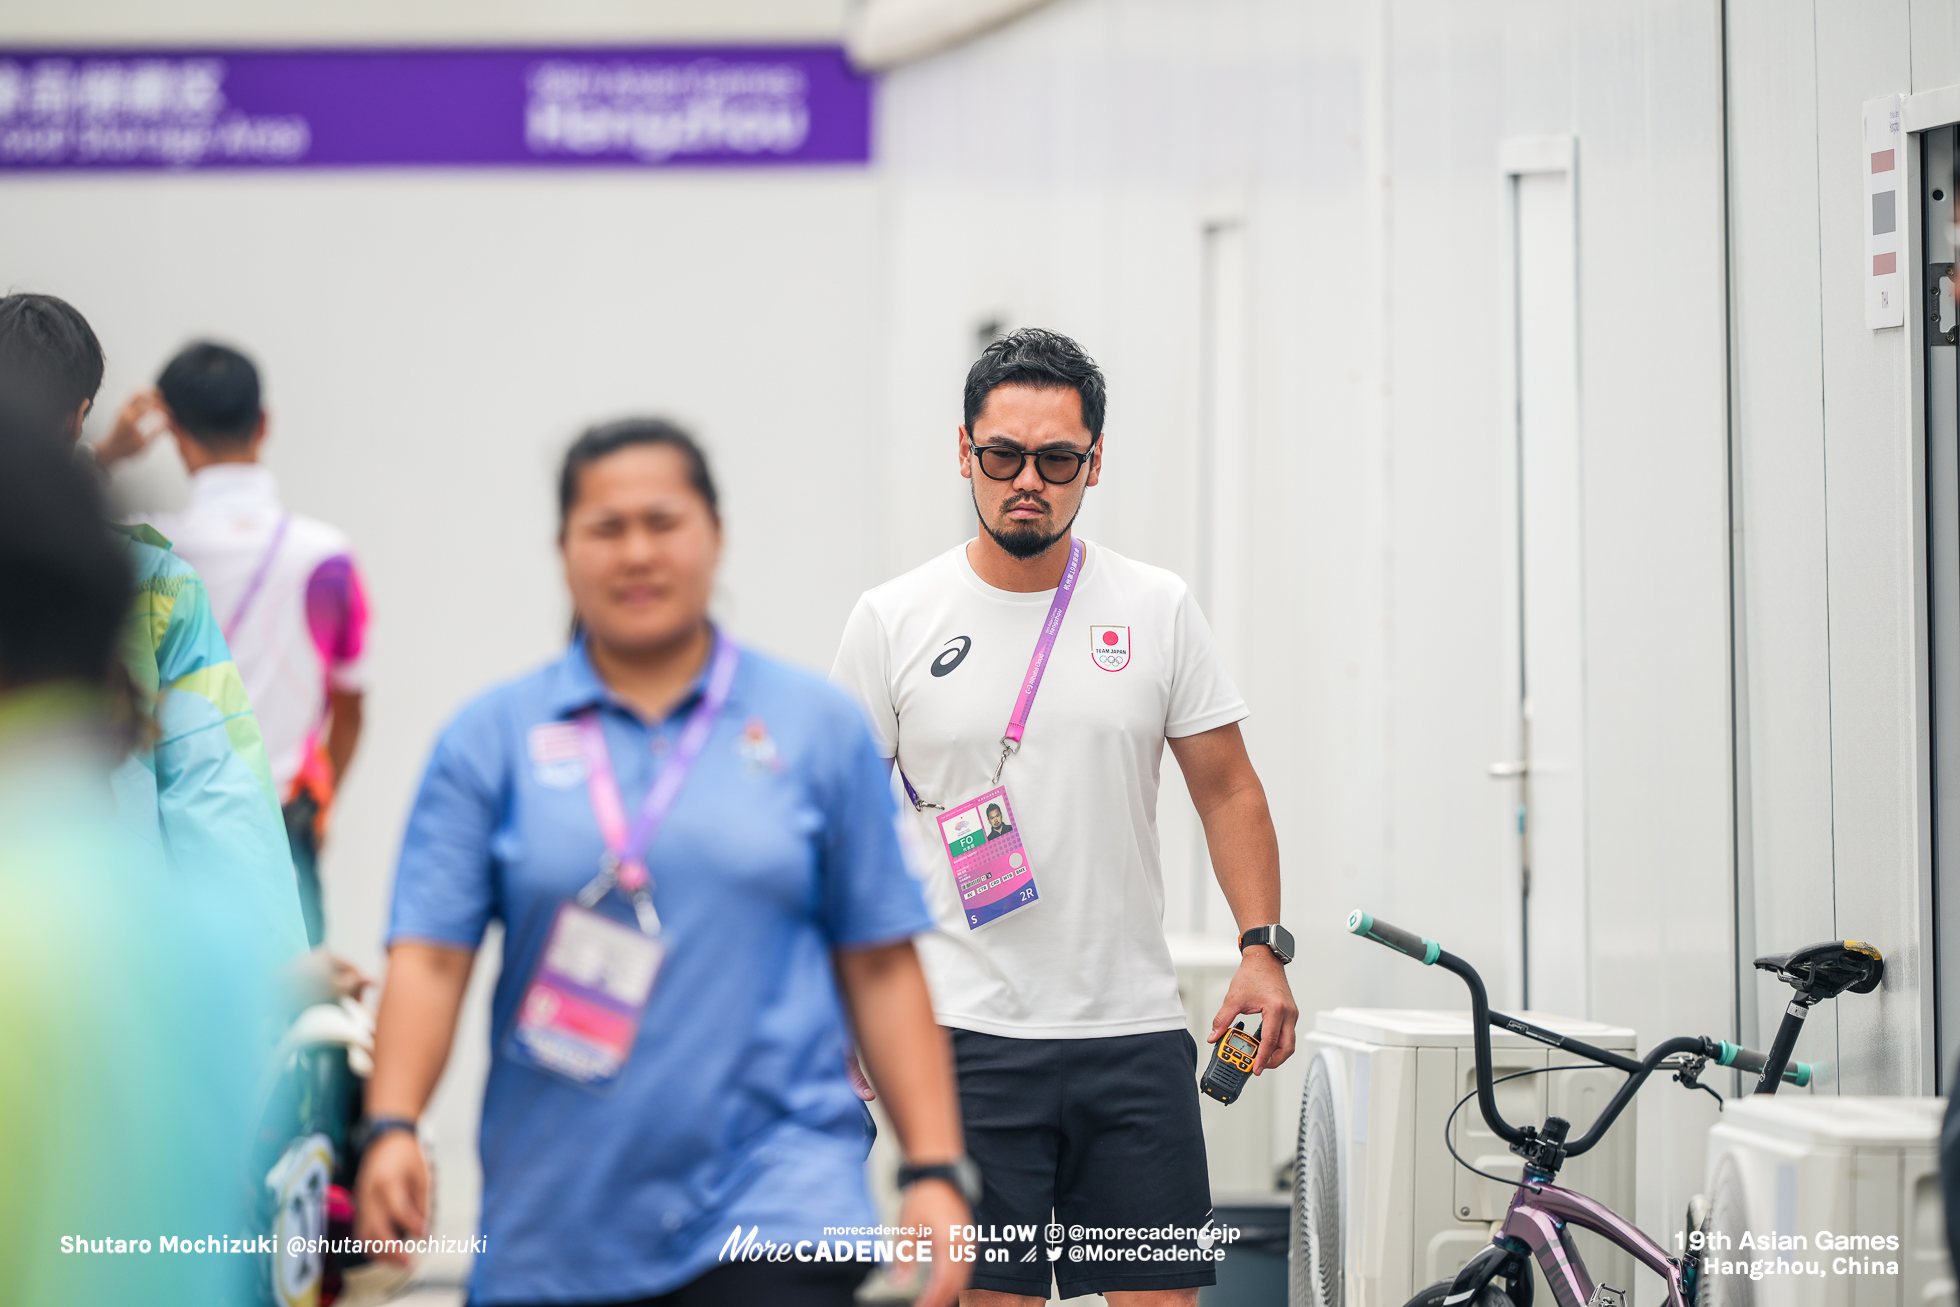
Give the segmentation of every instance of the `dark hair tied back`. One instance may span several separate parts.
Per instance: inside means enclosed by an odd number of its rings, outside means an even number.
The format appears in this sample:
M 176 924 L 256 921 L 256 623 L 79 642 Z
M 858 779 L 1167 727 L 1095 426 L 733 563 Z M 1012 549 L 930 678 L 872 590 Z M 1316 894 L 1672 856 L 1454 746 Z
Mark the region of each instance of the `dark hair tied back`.
M 565 453 L 558 484 L 561 536 L 579 495 L 581 474 L 587 466 L 621 450 L 636 446 L 666 446 L 682 454 L 691 488 L 702 498 L 712 519 L 719 523 L 718 493 L 704 453 L 689 433 L 671 421 L 655 417 L 622 419 L 592 427 L 577 438 Z

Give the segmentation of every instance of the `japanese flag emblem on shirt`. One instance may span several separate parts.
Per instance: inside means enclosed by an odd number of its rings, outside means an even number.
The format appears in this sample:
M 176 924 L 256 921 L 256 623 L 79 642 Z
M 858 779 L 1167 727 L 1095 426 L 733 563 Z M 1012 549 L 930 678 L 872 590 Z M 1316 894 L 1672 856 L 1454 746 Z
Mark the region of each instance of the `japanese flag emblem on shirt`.
M 1130 661 L 1130 628 L 1126 626 L 1092 626 L 1090 628 L 1093 657 L 1098 666 L 1107 671 L 1114 672 L 1124 669 Z

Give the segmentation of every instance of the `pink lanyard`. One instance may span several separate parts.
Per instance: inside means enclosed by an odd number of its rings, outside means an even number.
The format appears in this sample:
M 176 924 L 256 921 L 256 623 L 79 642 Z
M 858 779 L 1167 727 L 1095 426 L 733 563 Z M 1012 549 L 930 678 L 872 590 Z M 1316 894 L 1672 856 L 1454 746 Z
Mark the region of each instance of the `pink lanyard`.
M 1019 750 L 1031 709 L 1075 589 L 1085 551 L 1084 541 L 1077 537 L 1072 542 L 1068 561 L 1047 615 L 1003 737 L 1001 758 L 993 777 L 993 783 L 998 783 L 1007 759 Z M 901 779 L 915 809 L 936 808 L 940 805 L 923 804 L 909 780 L 900 771 Z
M 643 855 L 666 819 L 690 771 L 703 750 L 731 690 L 739 659 L 739 649 L 719 632 L 705 691 L 687 721 L 672 755 L 654 781 L 630 830 L 598 711 L 589 708 L 575 719 L 587 772 L 587 786 L 592 808 L 607 848 L 599 874 L 576 896 L 581 907 L 593 907 L 615 884 L 630 896 L 642 929 L 651 936 L 660 933 L 660 923 L 651 898 L 652 883 Z
M 290 513 L 281 516 L 272 538 L 248 583 L 246 591 L 223 630 L 227 644 L 231 641 L 266 580 L 271 565 L 280 548 L 287 533 L 291 518 Z

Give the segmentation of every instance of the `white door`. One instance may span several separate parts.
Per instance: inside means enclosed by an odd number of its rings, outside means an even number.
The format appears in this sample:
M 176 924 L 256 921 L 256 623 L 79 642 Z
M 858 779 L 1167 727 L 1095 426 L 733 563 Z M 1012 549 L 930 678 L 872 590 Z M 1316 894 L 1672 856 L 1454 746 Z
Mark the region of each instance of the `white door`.
M 1572 169 L 1516 172 L 1511 179 L 1515 410 L 1517 485 L 1520 765 L 1512 769 L 1518 789 L 1519 906 L 1524 1004 L 1589 1018 L 1588 929 L 1583 621 L 1583 528 L 1577 325 L 1576 219 Z

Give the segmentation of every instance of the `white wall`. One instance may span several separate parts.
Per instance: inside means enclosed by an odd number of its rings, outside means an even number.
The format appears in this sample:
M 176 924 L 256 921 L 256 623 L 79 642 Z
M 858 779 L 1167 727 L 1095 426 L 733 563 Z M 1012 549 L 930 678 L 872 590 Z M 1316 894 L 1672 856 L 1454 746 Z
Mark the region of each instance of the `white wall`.
M 143 0 L 66 0 L 58 5 L 22 1 L 0 8 L 0 42 L 57 45 L 210 43 L 231 46 L 349 43 L 405 44 L 409 43 L 492 44 L 536 42 L 835 41 L 842 35 L 851 0 L 561 0 L 546 6 L 523 0 L 419 0 L 411 5 L 385 0 L 349 0 L 326 6 L 297 0 L 207 0 L 158 6 Z
M 586 422 L 631 412 L 661 411 L 691 423 L 717 461 L 730 537 L 718 608 L 745 640 L 814 666 L 827 666 L 850 602 L 879 577 L 861 469 L 826 470 L 799 447 L 807 439 L 860 443 L 876 416 L 870 380 L 876 347 L 877 191 L 864 168 L 772 172 L 323 172 L 297 175 L 44 177 L 0 180 L 0 286 L 63 294 L 89 315 L 110 354 L 103 406 L 150 380 L 169 353 L 195 333 L 233 340 L 260 359 L 275 427 L 267 455 L 293 508 L 332 520 L 354 536 L 375 606 L 367 736 L 340 801 L 324 863 L 331 946 L 377 970 L 393 861 L 414 786 L 438 726 L 472 694 L 561 648 L 566 618 L 552 545 L 555 456 Z M 0 7 L 0 45 L 832 42 L 843 34 L 847 0 L 581 0 L 545 7 L 504 0 L 399 5 L 369 0 L 326 6 L 212 0 L 161 7 L 128 0 Z M 438 1221 L 451 1234 L 475 1229 L 475 1123 L 484 1069 L 490 949 L 431 1118 L 440 1135 Z M 161 448 L 116 480 L 129 503 L 165 502 L 183 493 L 181 466 Z M 821 538 L 823 550 L 781 546 Z
M 1841 999 L 1811 1017 L 1797 1055 L 1827 1064 L 1824 1086 L 1850 1092 L 1933 1092 L 1929 814 L 1922 612 L 1923 484 L 1915 419 L 1918 342 L 1907 328 L 1866 329 L 1863 310 L 1864 218 L 1862 102 L 1960 82 L 1954 3 L 1735 0 L 1728 7 L 1739 565 L 1737 666 L 1747 740 L 1738 782 L 1749 813 L 1741 876 L 1754 885 L 1754 912 L 1743 917 L 1742 959 L 1833 936 L 1869 939 L 1886 952 L 1887 976 L 1880 993 Z M 1785 990 L 1745 976 L 1761 1039 L 1773 1033 Z
M 368 723 L 324 857 L 330 946 L 376 969 L 395 852 L 417 780 L 438 727 L 470 696 L 555 654 L 568 621 L 553 548 L 555 459 L 582 424 L 625 413 L 664 412 L 687 422 L 706 442 L 724 490 L 728 545 L 717 608 L 739 636 L 768 651 L 824 669 L 857 593 L 882 578 L 875 533 L 881 513 L 861 454 L 878 415 L 874 396 L 877 190 L 862 168 L 755 173 L 454 174 L 48 178 L 0 183 L 0 285 L 62 294 L 89 316 L 110 355 L 104 410 L 150 378 L 185 339 L 206 332 L 244 345 L 261 363 L 273 425 L 267 452 L 290 505 L 348 530 L 369 582 L 374 616 Z M 437 1109 L 447 1224 L 466 1229 L 474 1222 L 474 1121 L 485 1054 L 480 993 Z M 139 502 L 180 491 L 174 452 L 160 448 L 123 486 Z M 820 458 L 812 443 L 842 447 L 845 460 Z
M 1713 3 L 1589 6 L 1065 0 L 1009 29 L 890 75 L 879 109 L 891 218 L 889 428 L 899 479 L 887 545 L 892 569 L 916 562 L 969 528 L 949 442 L 975 323 L 997 316 L 1074 333 L 1109 369 L 1108 469 L 1084 519 L 1088 534 L 1136 557 L 1189 572 L 1202 225 L 1222 212 L 1244 217 L 1251 272 L 1251 475 L 1242 509 L 1256 597 L 1236 660 L 1253 713 L 1245 729 L 1273 802 L 1285 857 L 1286 915 L 1304 946 L 1292 977 L 1303 1007 L 1461 1004 L 1456 983 L 1342 935 L 1338 923 L 1352 905 L 1438 937 L 1485 970 L 1495 994 L 1516 997 L 1513 791 L 1485 773 L 1516 750 L 1516 671 L 1500 140 L 1564 133 L 1578 138 L 1580 335 L 1589 789 L 1590 975 L 1538 989 L 1552 1011 L 1594 994 L 1590 1017 L 1634 1025 L 1643 1037 L 1731 1030 L 1727 517 L 1719 11 Z M 1665 1230 L 1700 1179 L 1701 1142 L 1713 1105 L 1658 1086 L 1641 1101 L 1641 1222 Z M 1174 928 L 1230 933 L 1221 903 L 1177 919 L 1197 864 L 1185 815 L 1163 815 Z

